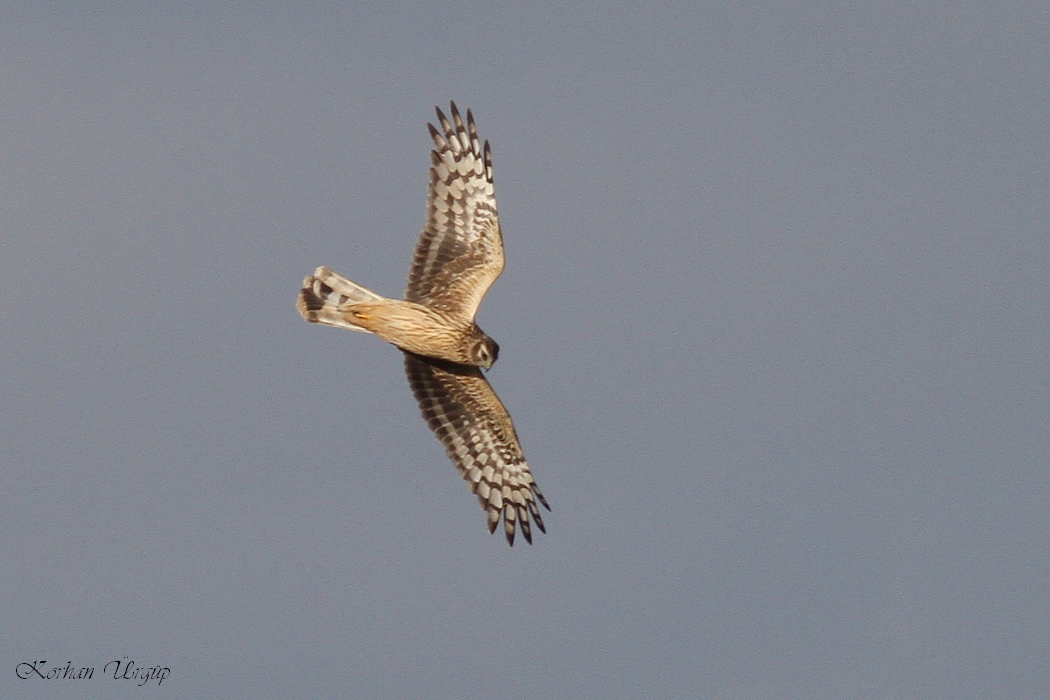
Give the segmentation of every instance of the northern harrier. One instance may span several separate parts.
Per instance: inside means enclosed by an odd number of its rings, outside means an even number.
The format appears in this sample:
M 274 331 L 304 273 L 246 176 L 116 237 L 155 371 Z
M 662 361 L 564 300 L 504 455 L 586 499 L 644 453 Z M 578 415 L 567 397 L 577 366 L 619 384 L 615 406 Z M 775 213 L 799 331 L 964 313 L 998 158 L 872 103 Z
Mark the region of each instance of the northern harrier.
M 551 510 L 533 479 L 508 412 L 479 369 L 493 366 L 500 347 L 475 324 L 475 315 L 485 293 L 504 268 L 504 254 L 494 192 L 491 154 L 488 142 L 480 143 L 472 114 L 468 109 L 465 125 L 454 103 L 450 104 L 452 123 L 436 108 L 441 131 L 427 124 L 436 149 L 432 151 L 426 223 L 416 247 L 403 301 L 383 297 L 322 266 L 304 280 L 296 307 L 305 320 L 374 334 L 403 350 L 407 377 L 424 418 L 488 514 L 488 529 L 493 533 L 502 515 L 507 542 L 513 545 L 517 523 L 531 545 L 530 515 L 539 529 L 546 532 L 536 501 Z

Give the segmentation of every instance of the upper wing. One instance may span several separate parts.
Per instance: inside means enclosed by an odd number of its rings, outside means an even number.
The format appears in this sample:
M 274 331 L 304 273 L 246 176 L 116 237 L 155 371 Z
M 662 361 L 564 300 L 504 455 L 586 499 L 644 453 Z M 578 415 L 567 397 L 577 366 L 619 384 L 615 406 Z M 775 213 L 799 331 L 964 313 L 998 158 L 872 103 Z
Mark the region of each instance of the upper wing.
M 431 152 L 432 164 L 428 189 L 427 221 L 416 247 L 405 294 L 406 299 L 439 309 L 456 318 L 472 321 L 487 290 L 504 269 L 504 254 L 493 185 L 493 172 L 489 145 L 486 140 L 482 149 L 472 114 L 468 109 L 466 127 L 455 104 L 451 103 L 452 124 L 439 109 L 435 109 L 444 134 L 431 125 L 427 125 L 437 149 Z
M 551 510 L 536 485 L 524 456 L 509 414 L 477 367 L 459 365 L 422 357 L 405 352 L 405 365 L 409 383 L 430 428 L 444 445 L 448 454 L 488 514 L 488 529 L 493 533 L 502 513 L 507 540 L 513 546 L 516 520 L 520 524 L 523 536 L 531 544 L 530 514 L 541 531 L 546 532 L 536 502 Z

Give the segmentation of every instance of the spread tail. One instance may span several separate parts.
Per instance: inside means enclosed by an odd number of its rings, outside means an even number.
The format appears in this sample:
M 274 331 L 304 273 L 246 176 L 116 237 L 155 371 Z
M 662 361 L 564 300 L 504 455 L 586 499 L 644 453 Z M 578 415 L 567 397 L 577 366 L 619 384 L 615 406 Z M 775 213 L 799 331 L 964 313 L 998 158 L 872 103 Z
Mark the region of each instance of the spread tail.
M 309 322 L 340 327 L 363 332 L 371 331 L 348 321 L 344 312 L 340 308 L 347 304 L 382 301 L 383 297 L 322 266 L 317 268 L 313 275 L 305 278 L 297 302 L 296 307 L 305 320 Z

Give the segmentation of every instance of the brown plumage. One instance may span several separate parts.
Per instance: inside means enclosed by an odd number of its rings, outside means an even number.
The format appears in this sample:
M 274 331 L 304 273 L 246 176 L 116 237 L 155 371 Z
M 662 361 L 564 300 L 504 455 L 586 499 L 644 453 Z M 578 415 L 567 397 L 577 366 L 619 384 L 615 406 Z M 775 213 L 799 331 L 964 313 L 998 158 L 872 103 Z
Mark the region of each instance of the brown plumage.
M 499 346 L 475 324 L 475 315 L 489 287 L 504 269 L 504 255 L 494 191 L 491 153 L 488 142 L 480 143 L 473 117 L 468 109 L 465 125 L 454 103 L 450 104 L 451 122 L 437 109 L 441 131 L 428 124 L 436 149 L 432 151 L 426 223 L 415 250 L 404 300 L 387 299 L 322 266 L 305 279 L 296 306 L 306 321 L 372 333 L 404 350 L 408 380 L 428 424 L 488 514 L 489 532 L 493 532 L 502 516 L 507 540 L 512 546 L 517 528 L 531 544 L 530 518 L 545 532 L 537 502 L 550 509 L 534 481 L 509 415 L 478 367 L 489 369 L 498 357 Z

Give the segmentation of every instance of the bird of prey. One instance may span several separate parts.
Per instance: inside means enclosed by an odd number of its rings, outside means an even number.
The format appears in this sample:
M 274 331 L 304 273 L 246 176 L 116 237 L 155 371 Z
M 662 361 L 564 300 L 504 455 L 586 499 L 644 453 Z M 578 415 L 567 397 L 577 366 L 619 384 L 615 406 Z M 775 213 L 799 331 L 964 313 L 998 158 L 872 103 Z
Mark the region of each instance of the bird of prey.
M 500 347 L 476 325 L 475 316 L 485 294 L 504 268 L 504 252 L 494 192 L 490 143 L 480 144 L 472 112 L 468 109 L 465 124 L 454 102 L 450 104 L 451 121 L 436 107 L 440 129 L 428 124 L 433 143 L 425 225 L 414 252 L 404 300 L 388 299 L 322 266 L 304 280 L 296 305 L 306 321 L 374 334 L 402 349 L 408 381 L 424 418 L 487 513 L 489 532 L 494 532 L 502 516 L 506 539 L 512 547 L 518 526 L 527 542 L 532 543 L 530 519 L 545 532 L 537 501 L 550 510 L 529 469 L 509 414 L 480 370 L 492 368 Z

